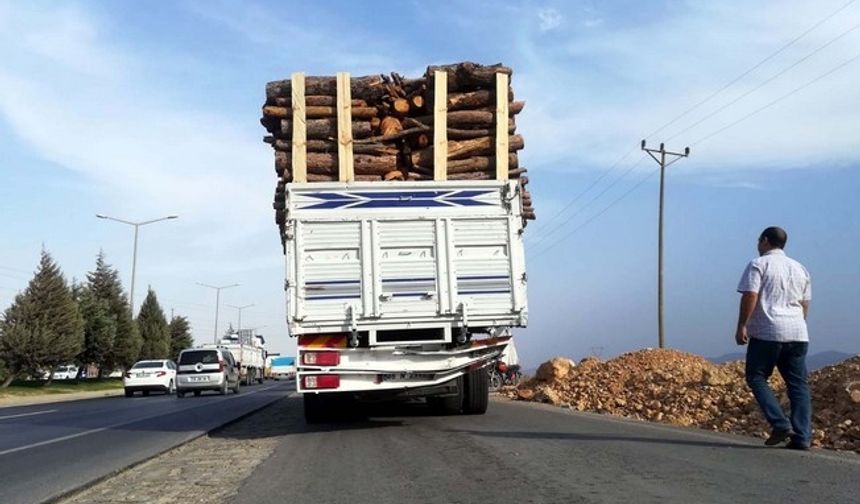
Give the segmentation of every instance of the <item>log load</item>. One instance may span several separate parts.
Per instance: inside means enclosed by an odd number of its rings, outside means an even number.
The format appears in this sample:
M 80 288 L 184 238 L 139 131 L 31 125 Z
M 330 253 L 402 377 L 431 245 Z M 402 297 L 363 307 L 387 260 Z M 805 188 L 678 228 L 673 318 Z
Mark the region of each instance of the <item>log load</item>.
M 353 177 L 356 181 L 396 182 L 434 179 L 434 149 L 435 71 L 447 73 L 447 92 L 444 99 L 447 143 L 446 180 L 493 180 L 497 178 L 497 74 L 512 75 L 512 70 L 500 64 L 481 65 L 468 61 L 448 65 L 428 66 L 424 75 L 417 78 L 407 78 L 395 73 L 349 78 L 350 101 L 348 107 L 351 124 L 351 141 L 338 134 L 338 76 L 305 76 L 304 81 L 304 103 L 293 104 L 293 82 L 288 79 L 269 82 L 266 86 L 266 100 L 262 107 L 261 123 L 268 133 L 263 140 L 274 148 L 277 181 L 272 207 L 283 239 L 286 221 L 286 184 L 293 181 L 293 146 L 294 112 L 303 111 L 305 130 L 305 181 L 310 182 L 333 182 L 339 180 L 339 158 L 348 142 L 352 151 Z M 519 180 L 523 219 L 533 220 L 535 216 L 531 195 L 525 188 L 528 183 L 527 170 L 520 164 L 519 153 L 524 147 L 524 138 L 516 133 L 516 116 L 524 110 L 525 102 L 516 100 L 509 82 L 506 95 L 508 114 L 504 119 L 508 137 L 507 178 Z

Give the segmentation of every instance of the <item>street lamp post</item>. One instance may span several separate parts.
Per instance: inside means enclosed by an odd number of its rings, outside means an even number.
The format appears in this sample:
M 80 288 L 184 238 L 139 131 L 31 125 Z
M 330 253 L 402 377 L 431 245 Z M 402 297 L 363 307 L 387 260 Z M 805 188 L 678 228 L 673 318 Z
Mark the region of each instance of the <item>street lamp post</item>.
M 220 296 L 220 291 L 223 289 L 235 287 L 241 285 L 237 283 L 228 285 L 219 286 L 215 286 L 198 282 L 198 285 L 216 290 L 216 297 L 215 318 L 214 339 L 214 343 L 218 343 L 218 320 L 219 316 Z
M 134 316 L 134 296 L 135 288 L 136 264 L 139 228 L 146 225 L 166 220 L 177 219 L 178 215 L 170 215 L 168 216 L 141 222 L 133 222 L 101 214 L 96 214 L 97 218 L 115 221 L 121 223 L 133 226 L 134 228 L 134 238 L 133 261 L 131 279 L 130 296 L 130 304 L 132 316 Z
M 237 331 L 241 330 L 242 310 L 255 306 L 255 304 L 251 304 L 240 306 L 232 305 L 228 304 L 227 306 L 238 310 L 238 324 Z

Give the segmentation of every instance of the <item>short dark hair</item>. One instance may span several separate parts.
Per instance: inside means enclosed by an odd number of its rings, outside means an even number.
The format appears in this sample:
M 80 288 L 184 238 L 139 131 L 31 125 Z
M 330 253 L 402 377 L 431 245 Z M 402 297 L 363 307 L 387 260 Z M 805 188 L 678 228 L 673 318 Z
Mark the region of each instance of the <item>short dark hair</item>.
M 787 234 L 785 230 L 779 227 L 772 226 L 765 229 L 760 235 L 760 239 L 766 239 L 770 245 L 782 249 L 785 247 L 787 240 Z

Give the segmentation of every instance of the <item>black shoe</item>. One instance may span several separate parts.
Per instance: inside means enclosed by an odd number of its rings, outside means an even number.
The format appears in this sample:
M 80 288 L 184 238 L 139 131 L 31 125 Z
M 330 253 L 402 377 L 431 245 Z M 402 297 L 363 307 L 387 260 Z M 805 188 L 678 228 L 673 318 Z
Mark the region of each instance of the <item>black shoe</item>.
M 794 433 L 790 430 L 773 430 L 769 438 L 765 441 L 765 445 L 770 446 L 774 446 L 779 444 L 787 440 Z
M 785 448 L 795 450 L 803 451 L 807 451 L 810 449 L 809 445 L 804 444 L 800 442 L 792 441 L 785 446 Z

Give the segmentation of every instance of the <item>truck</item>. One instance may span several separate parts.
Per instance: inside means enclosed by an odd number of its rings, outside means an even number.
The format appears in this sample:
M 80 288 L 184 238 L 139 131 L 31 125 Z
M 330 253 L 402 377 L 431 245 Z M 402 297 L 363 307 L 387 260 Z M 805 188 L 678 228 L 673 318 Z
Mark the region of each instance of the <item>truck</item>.
M 216 344 L 203 344 L 201 348 L 223 348 L 229 350 L 239 366 L 241 384 L 249 385 L 255 382 L 262 383 L 265 377 L 266 353 L 264 336 L 255 334 L 250 330 L 239 330 L 239 331 L 224 337 Z
M 286 283 L 289 334 L 298 338 L 297 391 L 303 395 L 306 420 L 313 422 L 329 416 L 335 397 L 346 395 L 366 399 L 424 397 L 431 406 L 447 413 L 483 414 L 487 409 L 489 388 L 485 367 L 500 355 L 511 337 L 503 335 L 511 328 L 527 325 L 526 275 L 519 185 L 512 181 L 380 183 L 375 182 L 287 184 Z
M 278 179 L 273 206 L 284 253 L 287 324 L 290 336 L 297 338 L 296 389 L 303 398 L 305 419 L 311 423 L 327 419 L 351 402 L 417 399 L 445 414 L 484 414 L 489 402 L 488 366 L 497 359 L 511 340 L 511 328 L 527 326 L 528 317 L 524 244 L 525 221 L 535 218 L 524 169 L 516 153 L 524 147 L 523 137 L 516 134 L 515 117 L 525 104 L 514 100 L 510 84 L 511 68 L 465 62 L 429 67 L 423 78 L 407 79 L 398 74 L 351 77 L 347 71 L 333 76 L 309 76 L 297 71 L 290 79 L 268 82 L 261 124 L 271 134 L 263 138 L 275 150 L 275 169 Z
M 296 371 L 295 362 L 295 357 L 285 356 L 272 356 L 267 359 L 267 376 L 275 380 L 286 379 L 291 379 L 295 378 Z

